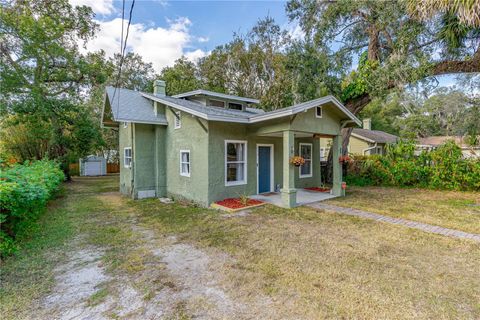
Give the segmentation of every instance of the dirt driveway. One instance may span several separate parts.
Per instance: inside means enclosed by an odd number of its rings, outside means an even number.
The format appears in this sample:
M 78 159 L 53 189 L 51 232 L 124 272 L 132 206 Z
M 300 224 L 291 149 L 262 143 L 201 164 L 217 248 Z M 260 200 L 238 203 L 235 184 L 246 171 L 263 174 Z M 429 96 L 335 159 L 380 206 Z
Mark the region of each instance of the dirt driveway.
M 235 297 L 234 287 L 225 284 L 222 273 L 228 265 L 236 262 L 227 254 L 210 250 L 204 250 L 178 240 L 176 236 L 171 234 L 158 234 L 144 224 L 139 223 L 137 211 L 129 205 L 129 199 L 116 192 L 88 192 L 88 186 L 93 180 L 77 178 L 75 183 L 69 188 L 76 191 L 76 197 L 85 196 L 85 203 L 93 202 L 98 212 L 86 215 L 85 226 L 73 241 L 66 261 L 54 269 L 55 285 L 51 294 L 43 299 L 35 319 L 99 319 L 116 318 L 139 319 L 248 319 L 261 318 L 265 319 L 274 317 L 269 298 L 262 295 L 256 295 L 243 302 Z

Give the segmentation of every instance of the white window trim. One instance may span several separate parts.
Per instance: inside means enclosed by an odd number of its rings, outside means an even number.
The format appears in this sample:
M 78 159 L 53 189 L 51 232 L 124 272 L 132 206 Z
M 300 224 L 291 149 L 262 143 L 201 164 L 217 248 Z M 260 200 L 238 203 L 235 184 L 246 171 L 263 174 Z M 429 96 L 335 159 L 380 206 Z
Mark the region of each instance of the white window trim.
M 128 126 L 128 122 L 123 122 L 123 128 L 127 128 Z
M 316 118 L 322 118 L 323 116 L 323 110 L 322 106 L 317 106 L 315 109 L 315 114 Z M 318 117 L 317 110 L 319 107 L 321 111 L 321 115 L 319 116 Z
M 180 150 L 180 157 L 179 161 L 180 167 L 180 174 L 181 176 L 190 177 L 191 173 L 191 165 L 190 150 Z M 185 164 L 183 163 L 188 163 L 188 167 L 189 169 L 188 173 L 183 173 L 182 170 L 182 164 Z M 183 162 L 182 159 L 182 153 L 188 153 L 189 155 L 188 157 L 189 161 L 187 162 Z
M 133 157 L 132 148 L 130 147 L 125 147 L 124 149 L 123 158 L 124 168 L 131 168 L 131 165 L 133 161 Z M 126 150 L 130 150 L 130 165 L 127 165 L 126 162 L 127 157 L 126 156 Z
M 174 113 L 174 128 L 176 129 L 180 129 L 182 124 L 181 123 L 181 112 L 179 111 L 173 111 Z
M 302 176 L 301 170 L 302 166 L 299 166 L 299 178 L 309 178 L 313 176 L 313 144 L 311 143 L 299 143 L 299 153 L 298 153 L 301 157 L 301 148 L 303 145 L 308 146 L 310 146 L 311 153 L 310 158 L 310 173 L 308 174 L 303 174 Z
M 247 157 L 248 153 L 247 146 L 248 148 L 247 141 L 245 140 L 225 140 L 224 149 L 224 168 L 225 182 L 225 186 L 232 186 L 243 185 L 247 184 L 247 172 L 248 174 L 247 165 Z M 242 181 L 227 181 L 227 144 L 229 143 L 242 143 L 245 145 L 244 150 L 244 180 Z M 228 162 L 231 163 L 242 163 L 242 161 L 236 161 L 234 162 Z
M 269 147 L 271 148 L 270 161 L 270 189 L 269 193 L 274 191 L 274 144 L 257 144 L 256 149 L 257 157 L 256 162 L 257 160 L 257 194 L 259 194 L 259 147 Z

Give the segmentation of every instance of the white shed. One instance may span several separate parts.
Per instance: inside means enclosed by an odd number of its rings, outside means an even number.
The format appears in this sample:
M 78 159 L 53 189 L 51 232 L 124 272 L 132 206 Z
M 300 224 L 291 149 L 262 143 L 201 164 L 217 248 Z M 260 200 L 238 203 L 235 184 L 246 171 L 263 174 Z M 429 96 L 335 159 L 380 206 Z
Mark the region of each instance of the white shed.
M 79 172 L 81 176 L 95 176 L 106 175 L 107 167 L 106 160 L 104 157 L 91 155 L 84 158 L 79 159 Z

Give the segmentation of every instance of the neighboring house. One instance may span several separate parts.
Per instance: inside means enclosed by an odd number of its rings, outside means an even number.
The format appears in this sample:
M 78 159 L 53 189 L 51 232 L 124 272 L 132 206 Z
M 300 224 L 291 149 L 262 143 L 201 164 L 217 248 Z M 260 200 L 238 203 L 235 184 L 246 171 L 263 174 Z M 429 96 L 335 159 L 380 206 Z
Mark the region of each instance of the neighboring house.
M 371 130 L 371 119 L 363 119 L 363 128 L 354 128 L 351 135 L 348 146 L 348 153 L 354 155 L 370 155 L 377 154 L 384 155 L 386 151 L 386 144 L 392 144 L 398 141 L 398 137 L 380 130 Z M 321 161 L 327 161 L 328 154 L 331 141 L 328 139 L 321 139 Z
M 423 150 L 430 151 L 435 149 L 439 146 L 445 143 L 450 140 L 453 140 L 462 150 L 463 157 L 467 159 L 470 158 L 476 158 L 480 159 L 480 146 L 470 146 L 465 142 L 465 138 L 460 136 L 432 136 L 418 139 L 416 147 L 418 153 Z
M 312 187 L 321 185 L 320 168 L 320 136 L 333 138 L 334 157 L 338 158 L 341 153 L 341 128 L 360 125 L 360 121 L 335 98 L 328 96 L 283 109 L 267 112 L 255 108 L 259 100 L 201 90 L 184 93 L 171 97 L 165 95 L 165 82 L 156 80 L 153 94 L 107 87 L 102 120 L 104 127 L 118 127 L 121 165 L 120 180 L 120 191 L 135 198 L 168 196 L 187 199 L 205 206 L 226 198 L 280 191 L 285 206 L 292 207 L 296 205 L 296 188 Z M 339 161 L 334 161 L 333 190 L 334 195 L 341 195 L 342 174 Z M 306 159 L 305 165 L 298 167 L 289 164 L 289 159 L 298 153 Z

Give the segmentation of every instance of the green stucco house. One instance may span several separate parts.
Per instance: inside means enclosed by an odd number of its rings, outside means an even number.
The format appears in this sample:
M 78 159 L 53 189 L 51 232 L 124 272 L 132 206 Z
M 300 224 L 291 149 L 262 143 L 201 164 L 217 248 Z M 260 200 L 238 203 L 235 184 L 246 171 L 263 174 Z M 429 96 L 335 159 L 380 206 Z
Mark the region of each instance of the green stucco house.
M 200 90 L 169 96 L 165 95 L 165 82 L 156 80 L 153 94 L 111 87 L 107 87 L 102 119 L 103 126 L 115 128 L 119 131 L 119 142 L 121 167 L 120 174 L 120 191 L 134 198 L 157 197 L 170 197 L 187 199 L 204 206 L 226 198 L 266 193 L 279 192 L 285 207 L 295 207 L 297 188 L 320 186 L 320 137 L 332 139 L 334 159 L 338 159 L 341 153 L 341 128 L 360 125 L 360 121 L 335 98 L 328 96 L 270 112 L 265 112 L 257 108 L 259 100 Z M 341 195 L 341 167 L 339 161 L 334 161 L 333 184 L 333 195 Z M 306 164 L 296 168 L 288 162 L 293 155 L 302 155 L 306 160 Z

